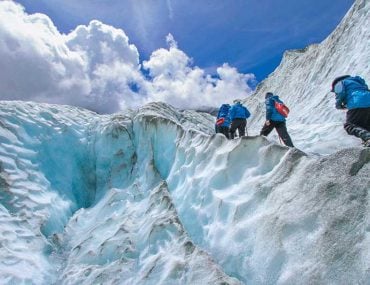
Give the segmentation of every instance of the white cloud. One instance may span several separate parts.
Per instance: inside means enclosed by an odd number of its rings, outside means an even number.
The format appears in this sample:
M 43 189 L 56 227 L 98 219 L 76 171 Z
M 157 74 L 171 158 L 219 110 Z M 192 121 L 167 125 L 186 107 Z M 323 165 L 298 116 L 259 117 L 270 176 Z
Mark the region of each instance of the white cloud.
M 59 33 L 53 24 L 47 16 L 39 14 L 29 15 L 25 14 L 21 6 L 17 5 L 10 1 L 2 1 L 0 5 L 0 90 L 2 99 L 24 99 L 45 100 L 48 98 L 52 101 L 59 102 L 63 101 L 60 97 L 66 89 L 73 88 L 76 92 L 84 94 L 89 91 L 89 83 L 86 76 L 83 71 L 84 67 L 84 61 L 78 54 L 70 51 Z
M 91 64 L 110 64 L 115 61 L 117 61 L 137 67 L 139 63 L 139 56 L 137 48 L 133 45 L 129 44 L 129 40 L 125 33 L 121 30 L 104 24 L 95 20 L 90 22 L 89 26 L 78 26 L 76 29 L 66 36 L 67 44 L 71 50 L 87 53 L 87 57 Z
M 87 26 L 79 26 L 68 35 L 61 35 L 47 15 L 37 14 L 27 15 L 21 6 L 10 1 L 1 1 L 0 9 L 0 99 L 11 100 L 28 100 L 75 105 L 106 113 L 114 112 L 128 107 L 135 108 L 149 101 L 163 101 L 180 108 L 186 108 L 208 105 L 215 106 L 233 99 L 247 96 L 251 91 L 247 84 L 248 80 L 254 80 L 254 75 L 239 74 L 236 69 L 225 64 L 217 69 L 218 77 L 214 78 L 205 74 L 204 70 L 192 65 L 192 61 L 178 46 L 172 35 L 167 36 L 168 49 L 160 49 L 153 52 L 149 60 L 143 63 L 143 67 L 148 71 L 150 78 L 146 78 L 140 70 L 139 55 L 137 48 L 129 42 L 127 35 L 121 30 L 94 20 Z
M 201 68 L 191 66 L 192 61 L 185 53 L 177 48 L 177 44 L 171 35 L 168 35 L 167 40 L 170 49 L 160 49 L 154 52 L 148 61 L 143 62 L 144 68 L 148 69 L 153 79 L 149 99 L 153 101 L 162 101 L 167 102 L 175 106 L 179 106 L 183 108 L 192 108 L 202 106 L 212 106 L 219 105 L 225 102 L 231 102 L 236 98 L 244 98 L 253 92 L 246 82 L 255 79 L 254 75 L 248 74 L 239 74 L 236 69 L 225 64 L 217 69 L 218 78 L 213 78 L 207 74 Z
M 142 104 L 143 96 L 133 91 L 132 86 L 144 85 L 144 79 L 140 72 L 139 55 L 137 48 L 133 45 L 129 44 L 129 40 L 125 33 L 121 30 L 104 24 L 98 21 L 93 21 L 87 26 L 79 26 L 66 37 L 66 43 L 70 50 L 77 52 L 84 58 L 87 65 L 86 73 L 88 74 L 91 86 L 91 90 L 87 107 L 94 109 L 100 112 L 114 112 L 126 107 L 136 107 Z

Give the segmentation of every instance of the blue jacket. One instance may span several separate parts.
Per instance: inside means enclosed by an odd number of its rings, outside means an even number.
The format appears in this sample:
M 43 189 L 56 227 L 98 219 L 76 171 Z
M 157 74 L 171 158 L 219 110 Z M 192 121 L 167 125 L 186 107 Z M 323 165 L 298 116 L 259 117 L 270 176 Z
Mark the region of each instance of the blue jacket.
M 232 122 L 234 119 L 238 119 L 238 118 L 242 119 L 246 119 L 250 117 L 250 113 L 247 108 L 240 103 L 238 102 L 231 107 L 230 112 L 230 118 Z
M 279 98 L 279 96 L 275 95 L 274 95 L 266 98 L 265 102 L 266 106 L 266 120 L 278 121 L 281 122 L 286 121 L 285 117 L 278 112 L 275 107 L 275 101 L 280 102 L 278 103 L 283 103 Z
M 363 78 L 357 76 L 355 77 L 349 77 L 337 83 L 334 88 L 334 91 L 336 95 L 336 108 L 339 109 L 347 108 L 349 110 L 359 108 L 365 108 L 370 107 L 370 92 Z
M 230 126 L 230 119 L 229 115 L 230 105 L 228 104 L 222 104 L 219 110 L 217 117 L 217 119 L 223 118 L 225 119 L 224 123 L 219 126 L 228 127 Z

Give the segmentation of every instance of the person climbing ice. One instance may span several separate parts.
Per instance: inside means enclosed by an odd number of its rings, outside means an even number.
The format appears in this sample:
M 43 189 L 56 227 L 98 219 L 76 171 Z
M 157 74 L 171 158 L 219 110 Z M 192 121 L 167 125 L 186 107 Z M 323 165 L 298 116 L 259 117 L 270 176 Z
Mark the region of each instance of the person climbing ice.
M 294 147 L 291 138 L 288 133 L 286 125 L 286 117 L 289 111 L 282 101 L 280 100 L 279 96 L 275 95 L 271 92 L 267 92 L 265 95 L 266 115 L 266 120 L 259 134 L 263 136 L 268 136 L 274 128 L 275 128 L 279 136 L 287 147 Z
M 370 92 L 367 84 L 366 84 L 364 79 L 359 76 L 344 75 L 334 79 L 331 86 L 331 92 L 334 92 L 336 100 L 335 107 L 338 109 L 343 109 L 348 110 L 346 114 L 346 121 L 344 124 L 344 128 L 349 135 L 355 136 L 361 139 L 365 147 L 370 147 Z
M 230 105 L 228 104 L 222 104 L 218 112 L 217 118 L 216 120 L 216 124 L 215 129 L 216 127 L 216 133 L 221 133 L 225 135 L 228 139 L 230 138 L 229 133 L 230 119 L 229 115 Z
M 237 129 L 240 137 L 244 136 L 247 123 L 246 119 L 250 117 L 250 113 L 246 107 L 242 105 L 241 101 L 240 99 L 236 99 L 232 102 L 235 104 L 231 107 L 230 112 L 230 118 L 231 122 L 230 131 L 230 135 L 231 139 L 234 139 L 236 131 Z

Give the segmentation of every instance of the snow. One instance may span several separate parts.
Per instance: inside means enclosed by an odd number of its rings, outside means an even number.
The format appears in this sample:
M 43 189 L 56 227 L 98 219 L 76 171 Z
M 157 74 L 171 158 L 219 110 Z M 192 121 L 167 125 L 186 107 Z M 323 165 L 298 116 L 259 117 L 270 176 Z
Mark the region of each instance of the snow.
M 259 85 L 255 93 L 244 101 L 253 115 L 248 122 L 251 134 L 258 134 L 265 119 L 264 100 L 266 92 L 272 92 L 278 95 L 291 108 L 287 124 L 288 130 L 296 147 L 310 153 L 330 154 L 349 145 L 360 146 L 361 140 L 348 136 L 342 126 L 345 120 L 345 112 L 335 109 L 335 94 L 330 92 L 332 81 L 338 76 L 348 74 L 361 76 L 370 84 L 370 54 L 369 50 L 370 38 L 369 28 L 370 24 L 370 2 L 366 0 L 357 0 L 335 31 L 322 43 L 309 46 L 305 49 L 286 51 L 281 63 L 273 73 Z M 272 140 L 278 141 L 277 136 L 271 136 Z
M 369 54 L 363 51 L 364 42 L 353 43 L 359 36 L 368 39 L 368 29 L 360 29 L 368 21 L 369 1 L 358 0 L 337 29 L 326 41 L 303 52 L 288 53 L 280 66 L 246 102 L 255 116 L 250 121 L 250 136 L 231 140 L 214 133 L 214 117 L 205 113 L 186 110 L 181 111 L 163 103 L 151 103 L 139 109 L 110 115 L 101 115 L 76 107 L 12 101 L 0 101 L 0 281 L 6 284 L 368 284 L 370 279 L 370 213 L 368 192 L 370 188 L 370 149 L 361 147 L 358 141 L 345 134 L 342 128 L 342 114 L 334 109 L 333 103 L 326 93 L 339 57 L 343 59 L 350 45 L 358 54 L 347 58 L 356 72 L 368 77 L 369 68 L 365 61 Z M 276 90 L 292 109 L 288 127 L 297 148 L 288 148 L 275 142 L 274 136 L 267 138 L 256 135 L 264 120 L 263 93 L 268 90 Z M 338 40 L 342 49 L 334 51 L 333 60 L 325 51 Z M 311 78 L 310 84 L 300 87 L 304 78 Z M 335 69 L 345 74 L 350 70 Z M 289 81 L 292 74 L 299 79 Z M 320 65 L 328 72 L 319 71 Z

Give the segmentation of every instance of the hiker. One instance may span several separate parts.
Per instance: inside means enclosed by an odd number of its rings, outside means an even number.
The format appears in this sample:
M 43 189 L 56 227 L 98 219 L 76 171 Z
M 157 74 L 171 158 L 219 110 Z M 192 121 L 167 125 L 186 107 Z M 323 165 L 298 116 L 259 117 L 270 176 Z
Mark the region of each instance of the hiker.
M 349 135 L 353 135 L 361 139 L 365 147 L 370 147 L 370 92 L 368 87 L 363 78 L 356 76 L 345 75 L 336 78 L 332 83 L 331 92 L 334 92 L 336 97 L 336 103 L 335 105 L 337 109 L 347 109 L 346 117 L 346 121 L 344 125 L 344 128 Z
M 246 107 L 242 105 L 241 100 L 237 99 L 233 101 L 234 105 L 231 107 L 230 112 L 231 127 L 230 128 L 230 138 L 234 140 L 236 130 L 238 130 L 239 136 L 240 137 L 244 136 L 247 123 L 246 119 L 250 117 L 250 113 Z
M 261 130 L 260 135 L 266 136 L 275 128 L 279 136 L 287 147 L 294 147 L 291 139 L 288 133 L 286 125 L 286 119 L 287 113 L 283 115 L 277 109 L 274 102 L 280 103 L 284 103 L 278 98 L 280 97 L 270 92 L 265 93 L 266 115 L 266 120 Z
M 216 133 L 221 133 L 225 135 L 228 139 L 230 138 L 229 133 L 230 120 L 229 115 L 230 105 L 228 104 L 222 104 L 218 112 L 215 128 L 216 128 Z

